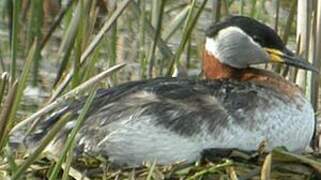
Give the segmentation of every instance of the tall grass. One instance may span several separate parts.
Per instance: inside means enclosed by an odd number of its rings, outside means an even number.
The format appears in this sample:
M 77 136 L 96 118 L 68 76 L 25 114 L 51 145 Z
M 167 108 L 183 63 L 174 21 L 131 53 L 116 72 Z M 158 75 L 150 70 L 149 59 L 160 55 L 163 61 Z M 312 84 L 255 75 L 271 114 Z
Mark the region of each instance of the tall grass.
M 10 36 L 11 52 L 11 56 L 12 62 L 10 68 L 10 72 L 11 82 L 15 82 L 14 81 L 16 77 L 17 62 L 16 62 L 18 46 L 18 36 L 17 38 L 19 31 L 18 32 L 19 26 L 19 18 L 20 7 L 21 5 L 19 0 L 15 0 L 13 1 L 8 1 L 8 3 L 11 3 L 12 7 L 12 14 L 8 17 L 11 17 L 10 22 L 11 20 L 10 24 L 12 25 L 10 28 Z

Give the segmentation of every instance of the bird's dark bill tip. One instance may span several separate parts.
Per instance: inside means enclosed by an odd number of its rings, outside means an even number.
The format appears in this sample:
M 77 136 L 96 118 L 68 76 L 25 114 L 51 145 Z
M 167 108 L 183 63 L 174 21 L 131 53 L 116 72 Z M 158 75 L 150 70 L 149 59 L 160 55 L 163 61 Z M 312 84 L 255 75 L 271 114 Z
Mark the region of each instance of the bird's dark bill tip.
M 266 48 L 267 53 L 270 55 L 270 62 L 277 63 L 281 63 L 289 65 L 295 67 L 303 69 L 312 71 L 313 72 L 319 73 L 319 70 L 311 64 L 293 53 L 286 53 L 291 51 L 287 50 L 286 52 L 282 52 L 282 51 L 276 49 Z

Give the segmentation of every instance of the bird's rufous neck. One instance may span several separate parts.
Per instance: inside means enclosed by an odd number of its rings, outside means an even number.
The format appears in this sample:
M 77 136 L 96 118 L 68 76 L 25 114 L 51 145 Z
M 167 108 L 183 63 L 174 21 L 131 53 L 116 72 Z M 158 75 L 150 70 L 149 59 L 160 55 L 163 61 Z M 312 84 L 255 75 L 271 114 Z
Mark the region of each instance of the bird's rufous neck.
M 275 73 L 260 69 L 252 68 L 239 69 L 231 67 L 227 65 L 222 64 L 214 55 L 208 53 L 205 50 L 203 54 L 202 71 L 206 79 L 232 79 L 242 81 L 250 81 L 256 84 L 259 84 L 264 86 L 268 86 L 276 90 L 281 91 L 291 96 L 296 93 L 301 91 L 296 85 L 288 81 L 282 77 Z
M 203 54 L 202 71 L 204 76 L 208 79 L 238 79 L 240 74 L 240 70 L 241 72 L 242 70 L 231 67 L 227 65 L 221 63 L 215 56 L 211 54 L 206 51 L 205 50 Z

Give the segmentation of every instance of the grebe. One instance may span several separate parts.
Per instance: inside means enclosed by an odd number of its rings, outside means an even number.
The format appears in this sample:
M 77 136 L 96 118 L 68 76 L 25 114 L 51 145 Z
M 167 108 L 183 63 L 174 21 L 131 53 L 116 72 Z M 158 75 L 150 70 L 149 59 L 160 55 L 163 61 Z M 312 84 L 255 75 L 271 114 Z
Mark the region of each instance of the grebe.
M 205 149 L 238 149 L 248 151 L 256 150 L 262 141 L 266 141 L 268 150 L 278 146 L 284 146 L 289 150 L 295 152 L 302 152 L 309 144 L 312 138 L 315 126 L 314 111 L 310 103 L 304 96 L 297 86 L 274 73 L 249 67 L 253 64 L 273 62 L 282 63 L 309 70 L 315 70 L 311 65 L 302 61 L 286 48 L 278 35 L 269 27 L 251 18 L 239 16 L 233 16 L 208 28 L 202 69 L 207 80 L 195 80 L 168 78 L 160 78 L 126 83 L 112 88 L 98 91 L 88 115 L 76 138 L 76 144 L 75 156 L 87 155 L 94 156 L 103 156 L 115 165 L 139 166 L 145 161 L 155 161 L 159 164 L 166 164 L 178 161 L 192 162 L 198 160 Z M 67 133 L 74 127 L 76 118 L 84 102 L 80 99 L 68 104 L 43 120 L 37 125 L 36 130 L 24 139 L 24 144 L 29 150 L 33 150 L 52 125 L 65 113 L 70 112 L 74 115 L 73 120 L 68 123 L 47 150 L 55 154 L 60 152 L 65 141 Z

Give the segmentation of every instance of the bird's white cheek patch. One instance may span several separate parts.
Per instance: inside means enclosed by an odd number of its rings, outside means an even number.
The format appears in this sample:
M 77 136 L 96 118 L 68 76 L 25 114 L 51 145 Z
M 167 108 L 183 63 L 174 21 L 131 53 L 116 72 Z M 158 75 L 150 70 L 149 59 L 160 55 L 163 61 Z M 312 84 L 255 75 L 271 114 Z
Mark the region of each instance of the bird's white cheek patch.
M 218 46 L 216 42 L 215 42 L 213 38 L 206 38 L 205 48 L 207 52 L 211 54 L 212 55 L 217 55 L 218 53 Z
M 245 68 L 250 66 L 250 65 L 262 63 L 267 63 L 269 58 L 267 54 L 263 48 L 248 35 L 244 31 L 237 27 L 229 27 L 219 31 L 214 38 L 210 37 L 206 38 L 205 48 L 209 54 L 213 55 L 222 63 L 230 66 L 236 68 Z

